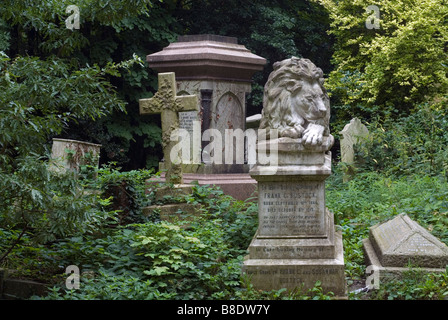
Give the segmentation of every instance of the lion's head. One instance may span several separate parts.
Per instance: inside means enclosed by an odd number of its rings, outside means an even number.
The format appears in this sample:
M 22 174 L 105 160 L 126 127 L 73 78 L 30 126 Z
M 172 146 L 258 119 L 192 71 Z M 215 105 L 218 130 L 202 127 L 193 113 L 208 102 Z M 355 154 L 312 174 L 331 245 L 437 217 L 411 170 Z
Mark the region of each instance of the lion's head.
M 264 89 L 262 118 L 260 124 L 260 129 L 278 129 L 278 137 L 284 137 L 308 139 L 309 132 L 313 131 L 314 138 L 317 142 L 312 144 L 319 144 L 322 140 L 322 136 L 329 136 L 330 105 L 328 96 L 323 85 L 324 80 L 322 70 L 314 65 L 310 60 L 301 58 L 293 57 L 273 64 L 274 70 L 270 75 Z

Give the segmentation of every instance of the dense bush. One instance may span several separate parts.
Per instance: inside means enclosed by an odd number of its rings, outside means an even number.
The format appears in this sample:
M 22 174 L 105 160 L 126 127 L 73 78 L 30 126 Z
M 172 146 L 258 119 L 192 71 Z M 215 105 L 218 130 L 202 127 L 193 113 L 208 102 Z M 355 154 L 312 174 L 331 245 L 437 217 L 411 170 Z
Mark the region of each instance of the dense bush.
M 338 121 L 356 116 L 369 120 L 376 116 L 396 118 L 418 109 L 422 103 L 432 103 L 446 96 L 448 81 L 446 44 L 448 40 L 447 7 L 443 0 L 394 1 L 390 0 L 380 1 L 361 0 L 357 1 L 339 0 L 315 0 L 326 8 L 330 16 L 331 24 L 329 31 L 335 38 L 335 49 L 332 59 L 336 68 L 331 72 L 327 86 L 334 96 L 333 114 Z M 365 24 L 372 20 L 372 11 L 366 9 L 373 4 L 379 11 L 379 17 L 375 16 L 379 29 L 370 28 Z
M 377 172 L 362 172 L 357 174 L 347 183 L 342 183 L 342 175 L 339 167 L 335 167 L 335 174 L 327 180 L 326 202 L 328 207 L 335 215 L 336 223 L 342 231 L 346 269 L 346 274 L 349 286 L 354 280 L 365 279 L 365 264 L 362 240 L 368 237 L 369 227 L 392 218 L 398 214 L 404 213 L 427 229 L 448 246 L 448 191 L 446 178 L 442 176 L 427 176 L 418 174 L 393 177 Z M 393 298 L 398 299 L 420 299 L 425 298 L 420 288 L 437 282 L 441 286 L 433 285 L 431 299 L 446 295 L 446 285 L 442 283 L 445 275 L 431 275 L 426 278 L 422 277 L 400 283 L 398 280 L 392 283 L 382 282 L 380 287 L 381 293 L 372 293 L 371 299 Z M 359 298 L 355 295 L 351 295 L 352 299 Z
M 121 220 L 119 225 L 120 211 L 110 211 L 110 216 L 94 228 L 93 232 L 78 233 L 74 236 L 59 237 L 53 241 L 37 246 L 26 232 L 1 266 L 16 270 L 14 276 L 46 282 L 51 288 L 48 295 L 33 299 L 329 299 L 333 295 L 323 293 L 319 283 L 309 291 L 298 290 L 288 294 L 283 289 L 266 292 L 253 289 L 248 279 L 241 275 L 242 258 L 247 254 L 247 248 L 257 228 L 257 205 L 252 202 L 236 201 L 218 189 L 205 186 L 195 186 L 193 194 L 185 196 L 185 201 L 200 205 L 201 215 L 187 221 L 168 222 L 157 220 L 149 220 L 142 216 L 141 206 L 152 203 L 153 194 L 144 192 L 145 179 L 149 173 L 145 171 L 122 173 L 106 168 L 99 171 L 96 181 L 83 180 L 84 184 L 103 192 L 111 185 L 121 185 L 121 181 L 134 181 L 133 204 L 138 210 L 128 217 L 131 223 Z M 65 268 L 71 265 L 78 266 L 82 272 L 80 288 L 67 290 Z M 17 231 L 7 229 L 1 223 L 0 233 L 0 248 L 6 248 L 6 243 L 17 239 Z M 109 197 L 106 207 L 116 207 L 115 198 Z
M 360 163 L 364 164 L 360 168 L 367 171 L 376 170 L 389 175 L 402 175 L 418 173 L 424 175 L 433 175 L 446 174 L 448 167 L 448 156 L 446 146 L 448 143 L 448 122 L 445 107 L 441 105 L 426 106 L 421 107 L 414 113 L 402 118 L 396 120 L 374 121 L 369 125 L 370 139 L 364 142 L 361 146 L 357 148 L 357 157 Z
M 79 265 L 82 270 L 95 270 L 94 279 L 83 278 L 81 290 L 57 294 L 57 288 L 48 298 L 139 299 L 192 299 L 231 298 L 240 288 L 240 266 L 248 244 L 255 231 L 256 219 L 253 213 L 252 205 L 245 204 L 224 196 L 221 191 L 197 186 L 193 195 L 186 200 L 202 204 L 204 209 L 203 216 L 185 226 L 185 222 L 172 223 L 164 222 L 149 222 L 142 224 L 129 224 L 114 230 L 109 230 L 108 235 L 99 238 L 83 237 L 73 238 L 54 244 L 53 249 L 61 255 L 61 263 Z

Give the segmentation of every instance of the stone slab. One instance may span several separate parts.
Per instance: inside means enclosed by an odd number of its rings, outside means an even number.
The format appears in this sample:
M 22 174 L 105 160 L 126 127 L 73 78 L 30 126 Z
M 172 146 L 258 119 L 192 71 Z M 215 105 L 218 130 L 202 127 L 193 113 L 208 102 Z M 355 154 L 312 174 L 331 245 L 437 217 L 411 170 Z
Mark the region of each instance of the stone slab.
M 443 268 L 448 264 L 448 247 L 416 222 L 411 219 L 405 214 L 401 214 L 390 220 L 370 228 L 369 235 L 369 239 L 381 264 L 388 267 L 404 267 L 411 263 L 414 267 Z
M 143 208 L 143 214 L 147 216 L 153 214 L 155 210 L 159 211 L 160 219 L 166 221 L 170 222 L 174 222 L 180 220 L 186 220 L 188 221 L 194 219 L 194 217 L 199 215 L 200 206 L 188 203 L 180 203 L 176 204 L 154 205 Z
M 345 271 L 343 253 L 342 240 L 342 236 L 339 232 L 335 232 L 335 257 L 328 259 L 252 259 L 248 255 L 243 263 L 243 273 L 249 277 L 254 287 L 259 290 L 268 290 L 284 288 L 288 290 L 293 290 L 299 288 L 306 290 L 313 288 L 316 282 L 320 280 L 324 293 L 333 292 L 337 297 L 342 297 L 346 295 Z
M 363 239 L 363 246 L 366 266 L 372 266 L 372 270 L 377 273 L 376 278 L 379 283 L 375 283 L 375 278 L 372 278 L 373 282 L 372 285 L 376 284 L 380 286 L 382 281 L 394 279 L 398 279 L 402 278 L 403 274 L 411 270 L 408 266 L 400 267 L 393 267 L 383 266 L 379 259 L 371 242 L 369 239 Z M 418 267 L 417 270 L 423 274 L 426 273 L 444 273 L 446 270 L 446 268 L 436 268 Z
M 190 184 L 197 183 L 200 185 L 207 185 L 220 187 L 224 193 L 231 196 L 237 200 L 245 200 L 253 198 L 257 196 L 257 182 L 248 174 L 241 173 L 231 174 L 214 174 L 184 173 L 183 176 L 184 184 Z M 148 181 L 148 185 L 160 183 L 164 183 L 164 173 L 162 173 L 160 177 L 155 177 L 149 180 Z
M 261 121 L 262 115 L 260 114 L 256 114 L 248 117 L 246 117 L 246 128 L 249 128 L 258 129 L 260 124 L 260 119 Z
M 66 139 L 53 138 L 52 152 L 49 169 L 58 173 L 62 173 L 71 170 L 78 171 L 80 166 L 86 164 L 98 167 L 99 163 L 101 145 L 82 141 Z M 67 152 L 69 149 L 71 153 Z
M 187 195 L 192 194 L 193 190 L 193 186 L 188 184 L 184 184 L 180 185 L 173 185 L 173 187 L 165 186 L 167 187 L 160 187 L 155 190 L 155 200 L 158 201 L 162 201 L 168 197 L 171 198 L 181 197 Z

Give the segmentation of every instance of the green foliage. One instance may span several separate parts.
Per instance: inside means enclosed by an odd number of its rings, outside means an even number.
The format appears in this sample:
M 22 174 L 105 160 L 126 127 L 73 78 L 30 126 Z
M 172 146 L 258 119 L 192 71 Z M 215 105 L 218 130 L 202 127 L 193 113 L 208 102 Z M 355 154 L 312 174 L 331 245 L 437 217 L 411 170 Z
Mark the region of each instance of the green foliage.
M 249 202 L 237 201 L 229 196 L 224 194 L 222 190 L 205 186 L 196 185 L 193 190 L 193 195 L 190 197 L 186 196 L 186 200 L 191 203 L 200 203 L 209 216 L 219 219 L 221 226 L 226 232 L 222 235 L 225 242 L 229 244 L 229 247 L 239 250 L 246 250 L 257 228 L 257 223 L 256 219 L 258 210 L 258 204 L 248 201 Z M 239 214 L 244 211 L 246 214 Z
M 91 181 L 88 187 L 102 191 L 102 197 L 106 199 L 112 198 L 111 204 L 109 205 L 108 210 L 118 212 L 118 224 L 124 224 L 144 222 L 146 220 L 142 214 L 142 208 L 151 204 L 150 198 L 146 194 L 146 180 L 150 178 L 153 174 L 152 170 L 135 170 L 126 172 L 122 172 L 109 166 L 102 166 L 104 167 L 96 171 L 99 173 L 97 179 Z
M 241 265 L 243 257 L 257 227 L 257 206 L 250 202 L 237 201 L 222 194 L 221 190 L 204 186 L 195 186 L 193 194 L 185 198 L 189 203 L 201 204 L 201 217 L 173 223 L 149 221 L 110 228 L 111 224 L 102 224 L 96 227 L 96 232 L 58 240 L 50 245 L 32 250 L 27 235 L 8 260 L 9 266 L 18 266 L 22 262 L 21 274 L 28 277 L 42 277 L 33 270 L 39 266 L 46 272 L 44 278 L 56 284 L 47 297 L 34 297 L 41 299 L 307 299 L 332 299 L 332 293 L 324 294 L 319 283 L 305 292 L 299 287 L 295 291 L 288 293 L 284 290 L 258 291 L 252 287 L 247 277 L 241 277 Z M 327 206 L 335 214 L 336 222 L 342 230 L 347 279 L 349 286 L 353 280 L 363 280 L 365 271 L 362 240 L 367 237 L 370 226 L 404 212 L 429 230 L 443 241 L 448 244 L 448 194 L 446 190 L 446 180 L 439 177 L 405 176 L 393 179 L 377 172 L 361 172 L 348 183 L 341 183 L 341 173 L 336 166 L 336 172 L 328 180 L 326 195 Z M 369 294 L 372 299 L 443 299 L 446 294 L 446 275 L 429 275 L 422 278 L 413 278 L 400 283 L 381 282 L 382 291 Z M 105 186 L 131 178 L 143 184 L 147 173 L 130 172 L 126 175 L 106 167 L 99 175 L 95 186 Z M 80 290 L 65 290 L 61 274 L 67 265 L 78 265 L 82 273 Z M 19 233 L 11 230 L 0 229 L 5 236 L 12 240 Z M 138 191 L 135 196 L 142 197 L 137 203 L 143 206 L 149 198 Z M 360 297 L 351 295 L 355 299 Z
M 255 290 L 246 277 L 241 277 L 241 265 L 248 245 L 253 236 L 257 224 L 256 205 L 235 200 L 222 195 L 222 191 L 203 186 L 196 186 L 194 194 L 187 200 L 201 204 L 203 213 L 201 217 L 173 223 L 163 221 L 121 225 L 111 228 L 110 224 L 97 225 L 95 233 L 86 233 L 59 239 L 44 246 L 35 246 L 28 235 L 24 235 L 9 257 L 5 266 L 17 269 L 16 274 L 22 277 L 44 280 L 55 285 L 45 297 L 34 297 L 34 299 L 109 299 L 184 299 L 330 299 L 333 294 L 323 294 L 320 283 L 310 290 L 297 290 L 287 294 L 285 290 L 261 291 Z M 77 265 L 82 272 L 79 290 L 66 290 L 64 268 L 70 265 Z M 124 176 L 119 176 L 117 172 L 106 170 L 98 174 L 98 181 L 95 185 L 107 186 L 110 181 L 121 181 Z M 17 232 L 0 228 L 0 233 L 10 240 L 17 236 Z M 142 182 L 146 172 L 129 174 Z M 0 242 L 1 248 L 7 242 Z
M 72 172 L 60 175 L 51 171 L 47 162 L 47 142 L 51 136 L 62 132 L 69 122 L 87 118 L 96 119 L 109 113 L 116 109 L 123 110 L 124 102 L 118 98 L 112 85 L 105 79 L 106 75 L 116 75 L 119 67 L 128 67 L 139 59 L 117 64 L 109 63 L 103 68 L 97 66 L 75 69 L 63 59 L 52 56 L 45 60 L 34 57 L 18 57 L 13 60 L 0 51 L 0 83 L 3 89 L 0 93 L 0 215 L 7 226 L 13 229 L 19 228 L 32 231 L 36 240 L 47 241 L 59 236 L 66 236 L 71 233 L 84 232 L 101 222 L 108 214 L 103 211 L 95 195 L 86 193 L 82 184 Z M 8 250 L 0 259 L 5 259 Z
M 58 74 L 68 77 L 71 73 L 78 78 L 78 83 L 64 83 L 65 78 L 60 79 L 61 85 L 66 85 L 58 93 L 52 90 L 46 95 L 39 83 L 34 82 L 24 90 L 23 86 L 20 90 L 24 94 L 31 88 L 50 98 L 66 99 L 72 109 L 83 104 L 89 109 L 89 104 L 96 104 L 91 110 L 98 110 L 101 105 L 108 110 L 112 104 L 116 109 L 100 121 L 94 121 L 99 117 L 83 117 L 67 119 L 68 128 L 64 131 L 51 132 L 52 134 L 74 139 L 99 143 L 104 147 L 102 158 L 128 165 L 128 169 L 156 165 L 161 150 L 158 146 L 160 141 L 158 125 L 159 121 L 156 117 L 139 118 L 138 109 L 138 98 L 151 96 L 144 88 L 156 87 L 156 77 L 143 64 L 121 65 L 121 61 L 132 59 L 137 62 L 133 55 L 145 56 L 152 50 L 175 40 L 175 33 L 170 29 L 176 24 L 174 19 L 167 14 L 162 3 L 143 0 L 111 1 L 97 1 L 87 0 L 79 1 L 75 4 L 80 10 L 80 29 L 71 30 L 66 28 L 65 21 L 70 14 L 65 12 L 66 6 L 74 4 L 69 1 L 35 1 L 31 0 L 15 1 L 3 1 L 0 11 L 0 50 L 4 50 L 11 57 L 30 56 L 37 61 L 54 61 L 54 65 L 42 65 L 42 70 L 58 68 Z M 114 101 L 105 101 L 90 95 L 86 87 L 90 86 L 94 80 L 98 91 L 109 91 L 114 85 L 120 93 Z M 98 82 L 95 75 L 96 69 L 104 69 L 103 82 Z M 129 154 L 134 154 L 136 164 L 130 164 Z M 63 95 L 69 89 L 75 91 L 77 95 Z M 127 103 L 127 115 L 122 114 Z M 123 68 L 119 71 L 115 64 Z M 58 99 L 49 99 L 49 104 L 53 101 Z M 121 75 L 121 80 L 116 79 Z
M 2 129 L 1 141 L 2 155 L 12 156 L 14 153 L 22 155 L 32 152 L 42 155 L 45 140 L 51 135 L 59 134 L 68 122 L 87 118 L 96 119 L 109 113 L 115 108 L 123 110 L 124 102 L 118 99 L 112 86 L 104 77 L 108 74 L 114 73 L 121 65 L 110 64 L 104 68 L 96 66 L 83 68 L 79 70 L 71 68 L 65 61 L 54 57 L 44 60 L 33 57 L 19 57 L 13 60 L 0 51 L 0 61 L 1 73 L 0 82 L 3 89 L 0 95 L 0 125 Z
M 446 44 L 448 40 L 447 7 L 445 2 L 441 0 L 397 1 L 348 1 L 318 0 L 328 11 L 331 21 L 330 33 L 335 36 L 336 43 L 333 58 L 336 68 L 331 72 L 328 85 L 336 101 L 333 108 L 337 113 L 337 118 L 349 119 L 355 116 L 367 119 L 372 115 L 379 115 L 387 117 L 408 113 L 423 103 L 437 101 L 446 96 L 448 85 Z M 377 5 L 380 11 L 380 29 L 368 29 L 365 24 L 372 12 L 366 12 L 368 5 Z
M 448 272 L 433 274 L 435 273 L 426 273 L 419 269 L 410 267 L 400 278 L 396 278 L 381 282 L 379 290 L 373 292 L 371 298 L 382 300 L 446 300 L 448 293 Z
M 365 278 L 365 266 L 362 240 L 368 237 L 368 231 L 369 227 L 391 218 L 400 213 L 404 213 L 427 229 L 444 243 L 448 244 L 448 220 L 447 216 L 448 210 L 448 194 L 446 186 L 446 179 L 442 176 L 424 176 L 417 174 L 391 178 L 384 174 L 376 172 L 360 172 L 353 179 L 346 183 L 342 183 L 341 179 L 342 173 L 336 167 L 336 173 L 327 180 L 326 201 L 328 207 L 335 215 L 336 223 L 342 228 L 345 261 L 346 265 L 346 274 L 349 279 L 349 285 L 352 280 Z
M 19 240 L 19 243 L 15 246 L 10 254 L 1 262 L 0 267 L 7 269 L 12 273 L 12 277 L 23 278 L 40 282 L 53 283 L 63 280 L 62 271 L 57 262 L 58 256 L 56 252 L 41 244 L 37 244 L 28 233 L 20 237 L 21 230 L 11 230 L 0 228 L 0 252 L 5 252 L 9 250 L 12 242 Z
M 175 223 L 161 222 L 157 223 L 149 222 L 142 224 L 130 224 L 108 232 L 100 237 L 87 236 L 72 238 L 54 244 L 53 248 L 60 256 L 59 263 L 65 265 L 76 264 L 83 270 L 91 270 L 95 272 L 94 280 L 82 277 L 81 292 L 59 292 L 57 288 L 46 298 L 89 299 L 206 299 L 231 298 L 240 285 L 240 266 L 245 249 L 235 248 L 227 240 L 236 229 L 246 228 L 247 223 L 242 223 L 236 218 L 219 219 L 222 211 L 234 211 L 233 215 L 252 217 L 252 225 L 256 221 L 250 212 L 236 211 L 242 209 L 241 204 L 234 206 L 224 203 L 221 211 L 212 212 L 197 220 L 189 221 L 187 229 L 184 222 Z M 213 202 L 215 210 L 219 207 L 217 198 Z M 223 226 L 233 225 L 231 232 Z M 202 196 L 207 192 L 201 190 Z M 250 239 L 245 239 L 246 244 Z
M 189 2 L 178 2 L 178 8 L 173 14 L 181 24 L 180 34 L 203 34 L 208 33 L 226 36 L 237 37 L 239 43 L 244 45 L 254 53 L 267 59 L 267 64 L 262 72 L 258 72 L 253 76 L 254 84 L 248 102 L 248 115 L 261 112 L 263 88 L 275 62 L 295 56 L 308 58 L 328 73 L 331 68 L 330 59 L 332 51 L 332 38 L 326 34 L 329 24 L 328 14 L 322 6 L 306 1 L 280 1 L 214 0 L 196 0 Z
M 307 57 L 328 72 L 330 68 L 331 38 L 327 36 L 328 15 L 321 6 L 309 2 L 285 1 L 236 1 L 232 0 L 162 1 L 139 0 L 111 1 L 82 0 L 77 2 L 48 0 L 40 1 L 29 0 L 15 1 L 3 1 L 0 10 L 0 50 L 4 50 L 10 57 L 30 55 L 44 60 L 51 57 L 62 59 L 74 70 L 93 65 L 104 67 L 109 63 L 131 59 L 134 53 L 141 57 L 158 51 L 177 39 L 179 34 L 199 34 L 210 33 L 235 37 L 251 51 L 269 60 L 265 70 L 255 75 L 253 90 L 248 100 L 248 115 L 260 112 L 263 88 L 274 62 L 294 55 Z M 99 121 L 84 119 L 69 122 L 68 128 L 59 135 L 64 138 L 100 143 L 103 147 L 101 159 L 102 163 L 116 162 L 125 170 L 156 167 L 162 156 L 162 149 L 160 145 L 160 116 L 139 115 L 138 99 L 150 97 L 157 89 L 156 72 L 142 65 L 136 64 L 121 73 L 121 79 L 111 75 L 106 78 L 116 87 L 122 101 L 127 102 L 126 115 L 119 111 L 111 113 Z M 65 12 L 67 5 L 77 5 L 80 12 L 80 29 L 68 30 L 64 22 L 70 14 Z M 79 96 L 80 101 L 90 101 L 84 97 Z
M 376 170 L 391 175 L 403 175 L 414 174 L 433 175 L 446 174 L 448 168 L 446 146 L 448 142 L 446 112 L 443 106 L 434 105 L 432 106 L 422 106 L 419 110 L 412 114 L 394 121 L 393 120 L 383 121 L 374 121 L 368 126 L 370 134 L 370 138 L 357 148 L 357 158 L 361 160 L 360 170 Z

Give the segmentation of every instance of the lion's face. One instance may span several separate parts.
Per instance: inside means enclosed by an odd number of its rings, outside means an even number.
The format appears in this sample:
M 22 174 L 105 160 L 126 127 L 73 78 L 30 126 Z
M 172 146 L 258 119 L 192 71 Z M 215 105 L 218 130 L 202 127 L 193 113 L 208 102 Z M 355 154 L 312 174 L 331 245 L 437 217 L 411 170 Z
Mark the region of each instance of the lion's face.
M 323 86 L 323 72 L 307 59 L 292 57 L 293 58 L 274 63 L 274 69 L 271 73 L 265 86 L 263 101 L 263 107 L 262 118 L 260 122 L 260 129 L 279 129 L 279 137 L 288 137 L 294 139 L 302 138 L 304 144 L 313 145 L 318 145 L 322 143 L 324 136 L 329 136 L 330 101 Z
M 301 89 L 291 93 L 291 106 L 294 111 L 303 118 L 307 120 L 317 120 L 322 119 L 326 116 L 328 111 L 325 102 L 326 96 L 318 82 L 316 81 L 308 82 L 310 81 L 303 81 Z

